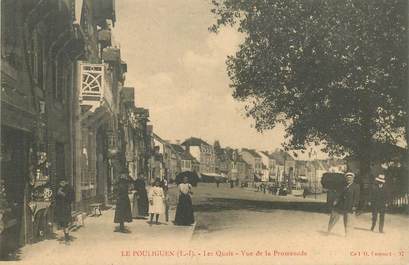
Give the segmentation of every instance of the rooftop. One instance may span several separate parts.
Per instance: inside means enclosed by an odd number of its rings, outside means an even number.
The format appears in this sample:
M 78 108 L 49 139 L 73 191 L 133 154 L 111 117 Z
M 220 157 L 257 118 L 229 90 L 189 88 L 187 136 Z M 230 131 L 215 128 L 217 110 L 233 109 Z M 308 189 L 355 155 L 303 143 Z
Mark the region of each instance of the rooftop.
M 181 158 L 183 160 L 191 160 L 196 161 L 196 158 L 191 155 L 189 151 L 185 150 L 181 145 L 175 144 L 170 144 L 171 146 L 178 154 Z
M 291 155 L 286 152 L 281 150 L 281 151 L 272 152 L 270 155 L 271 158 L 275 160 L 281 164 L 283 164 L 285 160 L 286 161 L 295 161 L 295 160 Z
M 243 153 L 244 152 L 247 152 L 253 156 L 253 157 L 257 158 L 261 158 L 261 156 L 253 149 L 242 148 Z
M 191 137 L 187 139 L 182 143 L 182 145 L 187 146 L 195 146 L 208 145 L 209 147 L 209 144 L 203 140 L 199 138 L 193 137 Z

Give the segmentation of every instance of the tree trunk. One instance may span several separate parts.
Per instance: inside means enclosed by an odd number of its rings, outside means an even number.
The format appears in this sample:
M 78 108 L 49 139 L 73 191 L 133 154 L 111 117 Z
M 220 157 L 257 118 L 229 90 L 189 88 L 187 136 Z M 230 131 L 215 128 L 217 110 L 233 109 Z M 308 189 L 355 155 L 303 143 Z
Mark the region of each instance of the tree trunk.
M 359 184 L 360 188 L 359 209 L 362 210 L 366 207 L 365 206 L 369 200 L 369 192 L 371 181 L 371 161 L 368 156 L 364 156 L 359 158 L 359 171 L 358 175 L 356 179 L 357 184 Z

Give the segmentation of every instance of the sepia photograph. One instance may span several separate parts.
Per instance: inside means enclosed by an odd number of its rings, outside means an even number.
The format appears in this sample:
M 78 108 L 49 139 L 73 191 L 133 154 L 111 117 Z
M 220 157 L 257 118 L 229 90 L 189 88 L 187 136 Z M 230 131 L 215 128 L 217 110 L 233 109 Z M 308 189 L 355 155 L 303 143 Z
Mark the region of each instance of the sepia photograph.
M 123 265 L 129 264 L 176 265 L 409 265 L 409 33 L 409 0 L 1 0 L 0 187 L 0 264 L 33 265 Z

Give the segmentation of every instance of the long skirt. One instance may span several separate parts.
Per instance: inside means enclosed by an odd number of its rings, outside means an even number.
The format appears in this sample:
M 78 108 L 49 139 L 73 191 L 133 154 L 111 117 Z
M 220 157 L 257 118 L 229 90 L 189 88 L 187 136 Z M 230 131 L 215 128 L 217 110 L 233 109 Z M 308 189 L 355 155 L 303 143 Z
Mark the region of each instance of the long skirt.
M 180 194 L 178 203 L 176 211 L 175 222 L 176 225 L 190 225 L 194 223 L 194 218 L 192 202 L 190 195 L 184 194 Z
M 132 206 L 132 217 L 135 218 L 144 218 L 144 216 L 145 214 L 140 205 L 140 199 L 138 193 L 134 193 L 133 197 Z
M 114 219 L 114 223 L 132 222 L 132 217 L 130 201 L 128 195 L 128 194 L 125 195 L 120 197 L 117 202 L 116 205 Z
M 55 210 L 55 214 L 56 222 L 61 228 L 65 228 L 68 227 L 68 226 L 71 221 L 71 207 L 70 203 L 62 202 L 57 202 L 56 205 Z
M 139 215 L 144 216 L 145 216 L 149 213 L 148 212 L 149 203 L 147 195 L 146 190 L 143 190 L 137 193 L 139 194 L 137 205 L 138 205 L 139 213 Z

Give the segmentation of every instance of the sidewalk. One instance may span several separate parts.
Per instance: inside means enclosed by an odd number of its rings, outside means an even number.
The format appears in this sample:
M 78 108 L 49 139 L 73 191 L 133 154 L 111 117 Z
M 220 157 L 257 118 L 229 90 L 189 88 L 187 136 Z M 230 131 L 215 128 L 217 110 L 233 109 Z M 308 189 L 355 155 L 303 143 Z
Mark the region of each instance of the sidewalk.
M 126 223 L 126 227 L 130 230 L 131 233 L 122 233 L 114 232 L 114 228 L 118 225 L 113 223 L 114 215 L 114 210 L 110 209 L 102 212 L 102 215 L 98 217 L 87 217 L 85 220 L 85 225 L 77 230 L 71 232 L 72 240 L 68 246 L 61 240 L 62 236 L 62 231 L 57 231 L 57 239 L 47 240 L 34 244 L 23 247 L 19 256 L 21 261 L 15 262 L 18 264 L 82 264 L 132 264 L 142 262 L 148 262 L 150 253 L 140 251 L 187 249 L 194 230 L 194 226 L 185 227 L 173 225 L 175 210 L 174 207 L 170 209 L 170 220 L 167 224 L 161 215 L 159 219 L 160 224 L 150 226 L 146 220 L 138 220 L 134 219 L 132 223 Z M 155 258 L 155 264 L 164 263 L 169 264 L 169 260 L 166 257 L 162 258 Z M 174 258 L 175 264 L 181 263 Z M 123 255 L 131 255 L 128 257 Z

